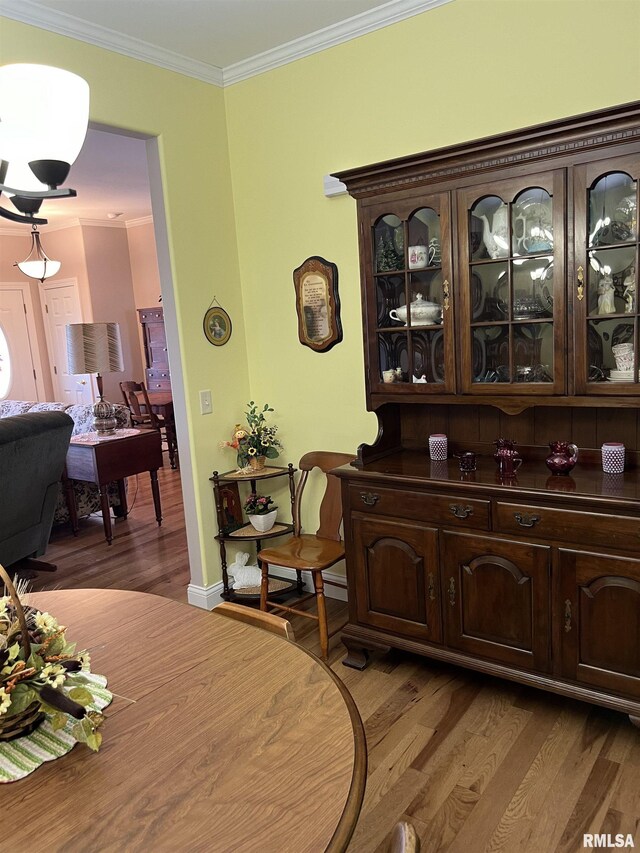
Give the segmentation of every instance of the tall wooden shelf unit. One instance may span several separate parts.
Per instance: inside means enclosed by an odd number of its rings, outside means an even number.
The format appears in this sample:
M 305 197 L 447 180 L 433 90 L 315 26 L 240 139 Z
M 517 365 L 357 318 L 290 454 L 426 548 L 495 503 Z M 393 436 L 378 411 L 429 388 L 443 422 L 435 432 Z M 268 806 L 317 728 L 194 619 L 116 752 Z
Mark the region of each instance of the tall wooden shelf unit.
M 640 311 L 638 218 L 640 174 L 640 102 L 337 174 L 358 204 L 367 406 L 379 419 L 377 442 L 360 447 L 355 465 L 337 470 L 342 479 L 349 594 L 349 621 L 343 633 L 348 665 L 364 668 L 370 650 L 398 647 L 620 710 L 640 722 Z M 450 454 L 469 449 L 481 454 L 477 473 L 462 475 L 455 460 L 431 464 L 426 452 L 427 436 L 438 431 L 448 434 Z M 580 447 L 580 461 L 570 476 L 551 476 L 544 463 L 550 440 L 570 440 Z M 499 436 L 516 440 L 524 461 L 514 480 L 497 480 L 493 442 Z M 623 441 L 628 451 L 624 475 L 602 474 L 599 448 L 604 441 Z M 631 343 L 633 365 L 621 375 L 612 347 Z M 428 246 L 428 265 L 418 269 L 412 247 Z M 424 301 L 441 305 L 434 322 L 425 324 Z
M 138 309 L 139 321 L 142 328 L 145 358 L 145 375 L 147 388 L 151 391 L 171 391 L 171 384 L 163 309 L 162 307 Z

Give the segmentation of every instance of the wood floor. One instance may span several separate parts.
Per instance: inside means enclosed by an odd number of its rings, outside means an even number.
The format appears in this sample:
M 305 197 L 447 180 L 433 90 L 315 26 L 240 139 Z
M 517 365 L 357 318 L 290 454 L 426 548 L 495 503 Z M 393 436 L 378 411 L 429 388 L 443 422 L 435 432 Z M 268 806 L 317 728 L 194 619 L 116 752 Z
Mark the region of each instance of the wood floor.
M 376 657 L 363 673 L 342 666 L 344 652 L 337 635 L 331 642 L 330 664 L 352 692 L 365 725 L 369 754 L 369 773 L 364 806 L 348 853 L 386 853 L 391 829 L 402 816 L 415 824 L 424 851 L 528 853 L 572 853 L 584 850 L 583 833 L 632 834 L 636 848 L 640 848 L 640 731 L 632 727 L 625 716 L 446 665 L 399 653 Z M 75 539 L 66 528 L 56 531 L 46 557 L 60 567 L 54 575 L 41 574 L 31 588 L 106 587 L 140 590 L 185 601 L 189 574 L 178 472 L 165 468 L 160 474 L 164 521 L 160 529 L 155 522 L 147 477 L 140 475 L 133 509 L 128 521 L 115 521 L 113 546 L 105 545 L 100 517 L 81 522 L 80 535 Z M 317 653 L 319 648 L 311 620 L 293 617 L 297 640 Z M 334 627 L 346 619 L 346 604 L 329 600 L 330 617 Z M 130 503 L 137 489 L 134 478 L 129 484 Z

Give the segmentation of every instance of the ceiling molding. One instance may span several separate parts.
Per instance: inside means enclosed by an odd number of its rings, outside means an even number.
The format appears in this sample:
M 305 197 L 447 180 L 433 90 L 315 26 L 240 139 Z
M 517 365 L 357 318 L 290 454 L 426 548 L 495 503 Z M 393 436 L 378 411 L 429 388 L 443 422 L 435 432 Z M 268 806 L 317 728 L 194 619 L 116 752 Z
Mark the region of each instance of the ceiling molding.
M 0 12 L 3 16 L 110 50 L 135 59 L 140 60 L 219 86 L 223 86 L 223 74 L 221 68 L 189 58 L 165 49 L 101 26 L 89 23 L 66 13 L 50 9 L 30 0 L 1 0 Z
M 152 215 L 145 216 L 125 221 L 124 224 L 127 229 L 140 226 L 145 225 L 153 224 L 154 220 Z
M 223 70 L 223 80 L 225 86 L 241 81 L 345 42 L 453 1 L 454 0 L 392 0 L 383 5 L 279 46 L 243 61 L 227 66 Z
M 273 69 L 446 4 L 454 0 L 392 0 L 378 7 L 284 44 L 278 47 L 223 68 L 195 60 L 98 25 L 94 25 L 63 12 L 55 11 L 30 0 L 0 0 L 0 13 L 6 17 L 113 51 L 218 86 L 233 84 Z

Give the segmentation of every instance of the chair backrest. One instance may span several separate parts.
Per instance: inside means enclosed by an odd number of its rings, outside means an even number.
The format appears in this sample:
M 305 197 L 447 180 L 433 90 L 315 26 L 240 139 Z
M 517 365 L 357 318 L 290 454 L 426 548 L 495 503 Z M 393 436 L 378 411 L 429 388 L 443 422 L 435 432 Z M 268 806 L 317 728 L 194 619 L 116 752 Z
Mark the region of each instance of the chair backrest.
M 294 535 L 299 536 L 301 532 L 300 512 L 302 497 L 310 472 L 316 467 L 326 475 L 326 485 L 325 492 L 320 505 L 319 519 L 320 523 L 316 533 L 317 537 L 336 541 L 340 541 L 340 528 L 342 521 L 341 485 L 338 478 L 328 472 L 337 467 L 351 463 L 355 460 L 355 455 L 334 452 L 320 451 L 313 451 L 306 454 L 300 459 L 299 467 L 302 472 L 296 491 L 294 503 Z
M 131 381 L 125 381 L 119 383 L 126 405 L 130 408 L 135 421 L 148 421 L 153 428 L 158 429 L 159 425 L 157 416 L 152 410 L 145 384 Z M 139 399 L 138 394 L 142 395 L 146 410 L 144 414 L 142 412 Z
M 420 841 L 415 829 L 411 823 L 404 821 L 399 821 L 396 825 L 393 831 L 389 853 L 419 853 L 420 849 Z
M 233 602 L 224 601 L 215 607 L 213 612 L 263 629 L 291 640 L 295 641 L 294 631 L 289 621 L 272 613 L 263 611 Z
M 0 419 L 0 563 L 7 567 L 27 557 L 36 557 L 45 553 L 51 530 L 61 477 L 74 424 L 71 417 L 59 410 L 23 414 Z

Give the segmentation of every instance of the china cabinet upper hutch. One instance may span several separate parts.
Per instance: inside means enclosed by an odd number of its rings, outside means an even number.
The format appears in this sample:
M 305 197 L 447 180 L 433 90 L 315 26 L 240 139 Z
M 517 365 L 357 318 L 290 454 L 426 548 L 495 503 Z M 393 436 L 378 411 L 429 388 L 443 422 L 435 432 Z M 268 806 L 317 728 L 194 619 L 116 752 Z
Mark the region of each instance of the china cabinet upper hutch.
M 368 649 L 397 646 L 624 710 L 636 720 L 640 717 L 640 333 L 639 268 L 640 102 L 340 173 L 358 208 L 367 406 L 377 413 L 380 429 L 375 443 L 360 446 L 355 467 L 342 469 L 350 616 L 343 637 L 350 651 L 347 664 L 364 666 Z M 478 472 L 461 475 L 455 457 L 442 465 L 430 463 L 425 449 L 430 432 L 447 433 L 451 455 L 464 450 L 481 454 Z M 580 446 L 579 464 L 570 477 L 552 476 L 544 464 L 550 440 L 569 440 Z M 515 439 L 525 460 L 514 479 L 499 479 L 492 457 L 496 437 Z M 599 448 L 603 441 L 623 441 L 627 449 L 625 474 L 609 479 L 601 470 Z

